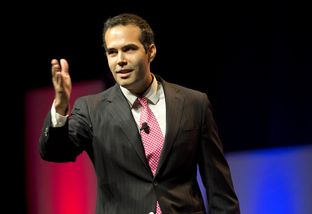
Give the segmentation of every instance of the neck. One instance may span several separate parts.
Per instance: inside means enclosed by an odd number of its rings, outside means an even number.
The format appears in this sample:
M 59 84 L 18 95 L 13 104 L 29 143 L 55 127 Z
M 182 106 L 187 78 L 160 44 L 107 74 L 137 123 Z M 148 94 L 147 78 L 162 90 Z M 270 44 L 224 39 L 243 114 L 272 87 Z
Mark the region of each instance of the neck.
M 151 74 L 151 78 L 152 77 L 150 82 L 148 82 L 148 83 L 142 92 L 138 94 L 139 98 L 140 96 L 141 98 L 150 87 L 152 84 L 154 79 L 154 75 Z

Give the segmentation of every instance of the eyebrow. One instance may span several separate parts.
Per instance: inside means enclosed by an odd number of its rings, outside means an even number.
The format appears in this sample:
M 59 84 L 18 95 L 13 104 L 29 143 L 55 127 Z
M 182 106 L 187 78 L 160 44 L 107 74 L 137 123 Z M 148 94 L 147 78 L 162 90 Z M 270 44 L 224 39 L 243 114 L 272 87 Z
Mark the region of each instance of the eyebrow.
M 131 43 L 129 44 L 128 44 L 124 46 L 121 48 L 122 50 L 131 48 L 138 49 L 138 46 L 135 44 Z M 107 51 L 105 52 L 113 51 L 117 49 L 115 48 L 107 48 Z

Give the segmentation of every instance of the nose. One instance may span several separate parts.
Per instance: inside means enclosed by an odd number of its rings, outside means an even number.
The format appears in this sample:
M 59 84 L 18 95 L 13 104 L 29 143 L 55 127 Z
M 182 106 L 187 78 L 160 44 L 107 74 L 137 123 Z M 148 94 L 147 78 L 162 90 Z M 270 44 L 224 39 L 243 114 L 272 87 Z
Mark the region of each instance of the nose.
M 127 63 L 127 61 L 123 53 L 124 52 L 119 52 L 118 54 L 117 61 L 118 65 L 122 67 L 126 65 Z

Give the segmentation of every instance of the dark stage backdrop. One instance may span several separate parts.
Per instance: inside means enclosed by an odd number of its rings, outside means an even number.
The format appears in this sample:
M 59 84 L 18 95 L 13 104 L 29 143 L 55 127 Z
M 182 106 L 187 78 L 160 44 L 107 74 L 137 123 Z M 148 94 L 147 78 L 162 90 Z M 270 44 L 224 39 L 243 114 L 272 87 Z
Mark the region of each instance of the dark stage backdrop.
M 146 18 L 154 28 L 158 50 L 156 59 L 152 65 L 152 71 L 162 76 L 164 79 L 206 92 L 212 101 L 215 115 L 226 150 L 241 150 L 257 148 L 311 143 L 312 114 L 311 83 L 312 33 L 309 20 L 310 13 L 306 7 L 298 3 L 294 4 L 276 0 L 256 2 L 242 1 L 215 3 L 180 3 L 175 7 L 156 2 L 149 6 L 145 6 L 139 1 L 120 1 L 124 4 L 112 3 L 105 5 L 80 4 L 66 5 L 52 5 L 33 12 L 33 16 L 25 16 L 20 23 L 28 30 L 19 32 L 20 37 L 17 42 L 24 48 L 18 49 L 26 61 L 24 70 L 17 70 L 19 74 L 27 79 L 25 87 L 30 88 L 51 85 L 50 68 L 50 59 L 54 57 L 66 57 L 70 63 L 70 71 L 74 81 L 97 79 L 104 81 L 107 85 L 111 85 L 112 79 L 107 65 L 103 48 L 101 31 L 104 19 L 121 12 L 134 12 Z
M 134 12 L 145 17 L 149 21 L 156 33 L 157 56 L 152 66 L 153 71 L 169 81 L 206 92 L 213 104 L 215 117 L 226 152 L 237 152 L 279 147 L 292 147 L 312 144 L 312 86 L 311 82 L 312 56 L 312 31 L 310 26 L 311 14 L 308 6 L 299 1 L 294 2 L 277 0 L 267 1 L 240 1 L 224 2 L 173 2 L 171 6 L 164 2 L 128 1 L 105 2 L 93 4 L 89 2 L 67 4 L 55 2 L 34 3 L 28 2 L 4 6 L 7 15 L 1 19 L 3 44 L 2 80 L 1 89 L 3 120 L 6 128 L 4 133 L 10 140 L 3 143 L 3 169 L 6 173 L 5 180 L 5 197 L 9 200 L 5 205 L 14 213 L 25 213 L 26 208 L 25 196 L 25 159 L 26 113 L 24 109 L 24 97 L 27 92 L 34 89 L 51 86 L 50 61 L 53 57 L 66 57 L 70 63 L 70 71 L 74 82 L 85 80 L 101 80 L 107 87 L 113 83 L 102 46 L 101 30 L 104 19 L 121 12 Z

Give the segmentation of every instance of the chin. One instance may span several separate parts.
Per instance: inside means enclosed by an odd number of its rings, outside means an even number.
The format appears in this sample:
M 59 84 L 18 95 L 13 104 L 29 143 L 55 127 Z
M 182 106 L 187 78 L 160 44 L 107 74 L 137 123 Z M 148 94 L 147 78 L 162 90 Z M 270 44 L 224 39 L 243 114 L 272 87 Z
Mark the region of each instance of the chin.
M 127 88 L 131 86 L 133 83 L 133 82 L 128 79 L 120 79 L 116 82 L 121 86 Z

